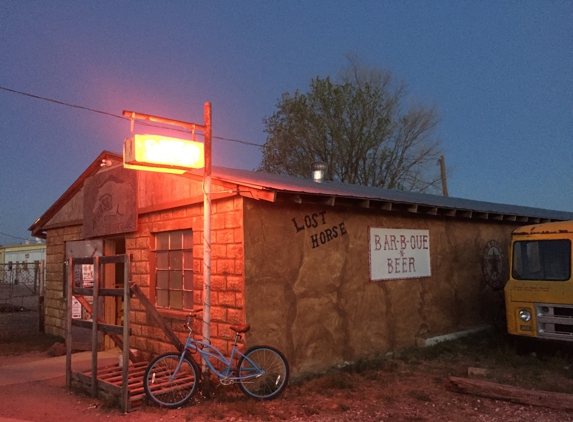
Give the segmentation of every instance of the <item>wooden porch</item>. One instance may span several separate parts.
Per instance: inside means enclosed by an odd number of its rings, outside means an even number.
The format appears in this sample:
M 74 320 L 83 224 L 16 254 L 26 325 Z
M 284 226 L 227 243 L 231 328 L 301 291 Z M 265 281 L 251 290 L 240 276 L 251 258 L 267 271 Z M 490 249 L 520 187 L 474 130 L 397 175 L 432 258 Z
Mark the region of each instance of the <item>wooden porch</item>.
M 94 279 L 93 288 L 76 288 L 69 282 L 67 292 L 66 357 L 66 384 L 68 388 L 84 391 L 92 396 L 117 403 L 123 412 L 129 412 L 140 406 L 144 398 L 143 377 L 148 362 L 140 362 L 134 351 L 129 348 L 130 324 L 130 300 L 133 296 L 142 304 L 146 311 L 163 331 L 176 350 L 180 351 L 185 347 L 137 284 L 129 281 L 129 258 L 126 254 L 86 258 L 70 258 L 68 262 L 68 280 L 73 280 L 74 265 L 94 264 Z M 72 325 L 88 328 L 92 329 L 92 355 L 91 370 L 83 372 L 72 372 Z M 100 297 L 105 296 L 123 297 L 124 315 L 123 326 L 108 324 L 98 313 L 98 306 L 92 306 L 84 296 L 93 296 L 92 303 L 97 304 Z M 121 351 L 123 365 L 115 364 L 98 368 L 98 336 L 100 332 L 106 333 Z M 101 267 L 106 264 L 115 264 L 124 263 L 124 287 L 116 289 L 101 289 Z M 72 297 L 76 298 L 86 310 L 92 314 L 92 321 L 72 319 Z

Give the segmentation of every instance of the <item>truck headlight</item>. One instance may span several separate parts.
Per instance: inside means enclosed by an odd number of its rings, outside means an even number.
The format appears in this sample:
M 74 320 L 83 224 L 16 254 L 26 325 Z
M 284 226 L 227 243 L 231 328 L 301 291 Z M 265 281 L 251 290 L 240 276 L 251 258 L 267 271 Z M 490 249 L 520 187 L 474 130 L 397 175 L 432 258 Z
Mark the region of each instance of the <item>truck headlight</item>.
M 532 317 L 531 313 L 529 309 L 521 309 L 518 314 L 518 315 L 521 320 L 525 322 L 529 322 L 530 321 Z

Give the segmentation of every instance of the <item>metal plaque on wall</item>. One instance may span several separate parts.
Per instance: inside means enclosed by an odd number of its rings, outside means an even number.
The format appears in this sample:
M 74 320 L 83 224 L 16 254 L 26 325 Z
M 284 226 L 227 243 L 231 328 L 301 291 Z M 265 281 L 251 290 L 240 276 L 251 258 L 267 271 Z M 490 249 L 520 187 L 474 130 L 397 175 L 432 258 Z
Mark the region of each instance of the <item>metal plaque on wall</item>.
M 502 246 L 495 240 L 489 240 L 487 243 L 483 251 L 482 264 L 483 273 L 486 283 L 494 290 L 502 290 L 505 286 L 508 277 L 505 273 L 505 268 L 509 267 L 505 262 L 505 257 Z
M 136 231 L 137 221 L 137 176 L 135 171 L 125 169 L 121 166 L 102 171 L 87 179 L 84 185 L 84 205 L 83 232 L 84 238 L 90 238 Z

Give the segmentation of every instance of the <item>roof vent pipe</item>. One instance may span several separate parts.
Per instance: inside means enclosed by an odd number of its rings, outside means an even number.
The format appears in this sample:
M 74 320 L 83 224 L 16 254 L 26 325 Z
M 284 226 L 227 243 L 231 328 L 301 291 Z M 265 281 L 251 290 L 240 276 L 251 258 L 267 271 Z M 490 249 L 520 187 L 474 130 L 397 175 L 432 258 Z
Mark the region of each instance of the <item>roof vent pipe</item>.
M 313 180 L 318 183 L 322 183 L 324 180 L 324 175 L 327 168 L 326 164 L 322 162 L 315 162 L 313 165 Z

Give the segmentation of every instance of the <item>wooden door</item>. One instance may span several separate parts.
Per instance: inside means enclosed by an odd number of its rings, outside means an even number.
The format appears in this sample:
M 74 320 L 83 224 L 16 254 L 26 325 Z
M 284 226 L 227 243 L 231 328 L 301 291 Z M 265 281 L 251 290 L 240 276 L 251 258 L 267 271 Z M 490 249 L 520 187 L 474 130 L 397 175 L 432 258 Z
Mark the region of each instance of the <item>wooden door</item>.
M 104 318 L 106 323 L 114 325 L 123 325 L 123 297 L 105 297 L 104 302 Z M 123 288 L 124 284 L 124 263 L 120 264 L 107 264 L 103 266 L 103 273 L 104 279 L 103 284 L 105 288 Z M 125 253 L 125 238 L 122 237 L 105 240 L 104 245 L 104 255 L 107 256 Z M 116 347 L 115 343 L 107 336 L 105 336 L 104 343 L 104 349 L 108 349 Z

